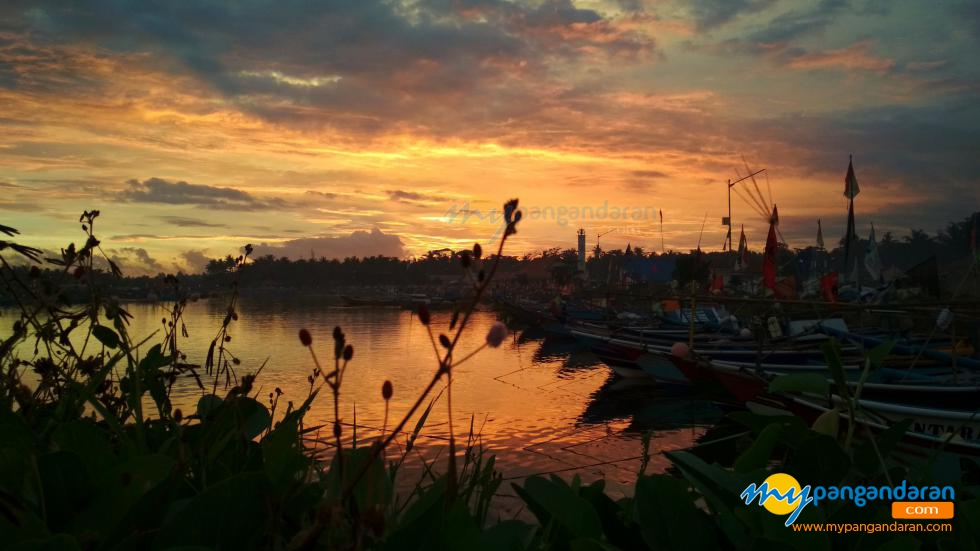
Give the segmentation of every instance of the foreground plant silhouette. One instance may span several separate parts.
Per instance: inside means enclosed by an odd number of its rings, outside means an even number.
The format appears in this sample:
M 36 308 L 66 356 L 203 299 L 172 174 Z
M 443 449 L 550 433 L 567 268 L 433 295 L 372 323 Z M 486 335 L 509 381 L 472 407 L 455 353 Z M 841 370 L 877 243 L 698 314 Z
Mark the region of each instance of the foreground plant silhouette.
M 708 463 L 690 451 L 665 454 L 681 476 L 639 474 L 631 498 L 611 499 L 601 481 L 584 485 L 578 478 L 532 477 L 512 487 L 537 522 L 490 518 L 490 502 L 502 482 L 492 459 L 470 438 L 462 454 L 457 454 L 454 430 L 443 475 L 432 465 L 423 465 L 427 476 L 405 497 L 394 492 L 395 482 L 434 404 L 433 394 L 443 380 L 450 419 L 453 369 L 477 351 L 457 352 L 457 344 L 496 269 L 504 245 L 485 263 L 479 246 L 460 257 L 473 290 L 453 315 L 446 332 L 433 331 L 430 313 L 421 307 L 417 315 L 430 334 L 437 359 L 430 384 L 379 440 L 359 446 L 353 435 L 346 446 L 339 411 L 345 371 L 354 358 L 354 348 L 339 327 L 334 333 L 334 366 L 327 372 L 314 353 L 309 394 L 297 405 L 277 389 L 268 394 L 268 408 L 256 399 L 256 376 L 232 353 L 228 329 L 237 318 L 237 272 L 248 260 L 247 246 L 229 276 L 229 308 L 202 364 L 193 364 L 179 348 L 188 333 L 181 316 L 187 301 L 176 278 L 167 279 L 177 297 L 158 334 L 135 342 L 129 335 L 126 310 L 109 295 L 107 281 L 121 272 L 103 253 L 94 229 L 99 213 L 92 210 L 80 219 L 86 243 L 65 247 L 56 258 L 43 259 L 42 251 L 11 241 L 18 235 L 15 229 L 0 225 L 0 292 L 16 305 L 17 319 L 0 348 L 0 545 L 15 549 L 168 549 L 182 546 L 217 549 L 545 549 L 877 548 L 886 544 L 896 548 L 977 548 L 980 505 L 976 499 L 980 470 L 974 461 L 940 458 L 960 470 L 953 532 L 906 535 L 801 533 L 785 530 L 780 517 L 739 504 L 738 494 L 748 483 L 763 480 L 774 457 L 782 470 L 809 484 L 882 484 L 886 479 L 925 483 L 933 479 L 936 469 L 912 469 L 890 458 L 901 432 L 880 435 L 875 445 L 841 445 L 833 435 L 815 433 L 795 418 L 767 419 L 743 413 L 733 416 L 745 429 L 744 448 L 731 469 Z M 875 502 L 860 510 L 832 505 L 808 508 L 799 522 L 890 522 L 887 503 Z M 320 427 L 303 423 L 324 385 L 333 397 L 333 456 L 329 465 L 318 460 L 323 447 L 314 444 Z M 202 394 L 193 412 L 172 407 L 170 390 L 182 379 L 198 386 Z M 389 446 L 414 418 L 404 451 L 393 458 Z M 509 237 L 521 219 L 515 200 L 506 206 Z M 486 346 L 500 346 L 507 329 L 496 324 L 486 336 Z M 85 300 L 74 305 L 66 299 L 65 289 L 82 285 Z M 298 345 L 314 348 L 315 336 L 301 330 Z M 386 382 L 379 391 L 387 406 L 396 389 Z M 29 265 L 13 266 L 5 255 L 12 254 Z

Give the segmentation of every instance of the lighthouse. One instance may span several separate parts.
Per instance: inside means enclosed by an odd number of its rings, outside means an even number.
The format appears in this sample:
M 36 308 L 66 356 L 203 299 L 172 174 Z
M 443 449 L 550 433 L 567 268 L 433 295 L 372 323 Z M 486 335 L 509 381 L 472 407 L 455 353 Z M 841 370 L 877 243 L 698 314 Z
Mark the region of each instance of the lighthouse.
M 577 254 L 578 252 L 578 271 L 584 274 L 586 269 L 586 241 L 585 230 L 580 228 L 577 233 L 578 241 Z

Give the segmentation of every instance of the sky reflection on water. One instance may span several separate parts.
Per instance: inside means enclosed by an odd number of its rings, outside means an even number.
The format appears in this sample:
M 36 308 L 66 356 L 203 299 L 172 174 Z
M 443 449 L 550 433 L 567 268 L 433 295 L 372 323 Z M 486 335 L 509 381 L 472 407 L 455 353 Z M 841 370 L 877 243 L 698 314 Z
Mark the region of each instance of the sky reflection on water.
M 580 474 L 586 482 L 603 477 L 614 494 L 632 483 L 640 466 L 642 430 L 652 429 L 650 471 L 663 471 L 669 462 L 656 453 L 689 446 L 701 436 L 719 412 L 702 400 L 672 394 L 649 383 L 614 379 L 606 366 L 575 341 L 555 340 L 518 329 L 498 349 L 487 348 L 455 369 L 453 392 L 454 421 L 458 437 L 466 438 L 471 421 L 482 445 L 497 458 L 497 468 L 508 481 L 536 473 Z M 241 360 L 238 375 L 253 372 L 268 360 L 257 382 L 258 398 L 264 403 L 277 386 L 283 391 L 280 412 L 289 399 L 298 405 L 307 397 L 313 363 L 308 350 L 299 343 L 298 332 L 303 327 L 311 332 L 315 351 L 324 367 L 332 364 L 332 328 L 341 326 L 355 352 L 343 383 L 340 412 L 346 441 L 351 441 L 356 408 L 357 438 L 361 443 L 379 434 L 384 421 L 383 381 L 390 380 L 394 388 L 388 423 L 389 428 L 401 418 L 432 377 L 437 364 L 427 332 L 413 312 L 394 308 L 347 308 L 309 301 L 264 301 L 242 299 L 239 320 L 231 325 L 229 349 Z M 225 302 L 214 299 L 189 304 L 184 315 L 189 335 L 180 345 L 192 362 L 202 361 L 225 313 Z M 443 383 L 432 396 L 440 395 L 413 453 L 443 462 L 448 429 Z M 129 304 L 134 339 L 161 329 L 161 319 L 168 315 L 163 304 Z M 460 357 L 481 345 L 496 316 L 491 311 L 477 311 L 459 344 Z M 191 412 L 202 392 L 189 379 L 176 385 L 172 398 L 175 406 Z M 332 422 L 332 403 L 328 392 L 322 392 L 307 419 L 308 425 Z M 451 312 L 432 312 L 433 333 L 447 330 Z M 406 479 L 421 475 L 421 461 L 413 460 L 403 472 Z M 13 322 L 12 311 L 0 313 L 0 327 L 9 328 Z M 506 511 L 510 484 L 501 486 L 502 511 Z M 162 330 L 148 342 L 162 340 Z M 21 354 L 29 353 L 29 347 L 21 346 Z M 406 426 L 409 431 L 415 424 L 414 418 Z

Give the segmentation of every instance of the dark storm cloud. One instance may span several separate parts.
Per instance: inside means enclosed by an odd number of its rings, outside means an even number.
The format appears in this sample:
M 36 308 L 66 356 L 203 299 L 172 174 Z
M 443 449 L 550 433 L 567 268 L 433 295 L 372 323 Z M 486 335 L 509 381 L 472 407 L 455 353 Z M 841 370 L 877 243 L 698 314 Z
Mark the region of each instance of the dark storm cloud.
M 197 184 L 193 184 L 183 181 L 174 182 L 154 177 L 143 181 L 129 180 L 127 189 L 119 193 L 119 199 L 132 202 L 203 206 L 213 208 L 232 209 L 236 208 L 251 209 L 271 206 L 282 207 L 284 203 L 280 198 L 262 199 L 238 189 Z

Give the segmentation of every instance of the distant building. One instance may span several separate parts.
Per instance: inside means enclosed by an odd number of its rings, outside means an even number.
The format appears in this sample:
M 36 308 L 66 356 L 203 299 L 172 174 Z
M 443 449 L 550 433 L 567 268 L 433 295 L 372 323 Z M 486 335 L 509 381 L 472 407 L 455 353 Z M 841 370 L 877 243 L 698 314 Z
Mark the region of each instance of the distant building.
M 577 250 L 578 258 L 578 271 L 584 274 L 586 270 L 586 241 L 585 230 L 580 228 L 577 235 L 578 239 L 578 246 Z

